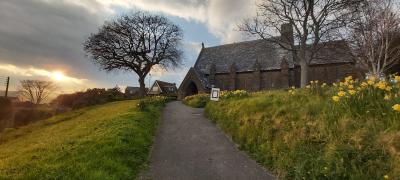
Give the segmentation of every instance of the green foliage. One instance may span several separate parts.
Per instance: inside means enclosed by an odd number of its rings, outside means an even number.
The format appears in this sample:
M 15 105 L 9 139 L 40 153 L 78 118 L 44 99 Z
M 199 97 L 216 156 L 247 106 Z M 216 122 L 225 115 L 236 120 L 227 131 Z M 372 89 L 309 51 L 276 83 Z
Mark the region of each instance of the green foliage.
M 6 129 L 0 136 L 0 179 L 134 179 L 146 165 L 150 148 L 152 143 L 160 113 L 163 104 L 159 101 L 147 104 L 146 111 L 139 111 L 137 105 L 138 101 L 122 101 L 113 103 L 85 108 L 54 116 L 46 120 L 40 121 L 18 129 Z
M 210 98 L 210 95 L 208 94 L 195 94 L 197 95 L 188 96 L 184 98 L 183 103 L 189 106 L 197 108 L 201 108 L 205 107 L 208 102 Z
M 381 94 L 374 94 L 367 89 L 383 92 L 383 86 L 379 87 L 376 82 L 363 90 L 358 90 L 360 94 L 355 97 L 351 97 L 347 89 L 339 85 L 332 87 L 321 86 L 314 82 L 314 85 L 304 89 L 291 89 L 287 91 L 276 91 L 252 93 L 247 97 L 222 99 L 218 102 L 209 102 L 206 107 L 206 115 L 217 124 L 239 144 L 241 149 L 246 151 L 259 162 L 282 179 L 395 179 L 400 177 L 400 131 L 400 113 L 393 106 L 400 99 L 394 95 L 399 93 L 395 88 L 396 84 L 390 85 L 392 95 L 390 100 L 384 100 L 385 93 Z M 341 96 L 337 102 L 331 98 L 337 95 L 338 91 L 346 91 L 348 96 Z M 358 85 L 354 84 L 351 89 L 357 90 Z
M 107 89 L 101 89 L 97 88 L 89 89 L 83 92 L 78 92 L 71 94 L 64 94 L 60 95 L 55 99 L 51 103 L 54 104 L 60 107 L 66 107 L 74 109 L 91 106 L 94 105 L 103 104 L 109 102 L 124 100 L 125 98 L 124 94 L 120 91 L 120 89 L 116 87 L 117 88 Z

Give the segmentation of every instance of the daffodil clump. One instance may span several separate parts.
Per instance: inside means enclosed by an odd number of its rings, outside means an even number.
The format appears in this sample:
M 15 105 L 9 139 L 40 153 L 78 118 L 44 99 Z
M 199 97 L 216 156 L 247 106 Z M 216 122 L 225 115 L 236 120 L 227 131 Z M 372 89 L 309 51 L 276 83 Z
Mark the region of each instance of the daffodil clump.
M 220 95 L 221 99 L 238 98 L 242 98 L 247 97 L 251 94 L 250 93 L 244 90 L 236 90 L 234 91 L 221 91 L 221 94 Z
M 201 94 L 197 94 L 190 96 L 186 96 L 183 100 L 182 102 L 187 105 L 192 107 L 199 108 L 205 107 L 208 102 L 209 102 L 210 96 L 209 94 L 203 93 L 199 93 Z
M 391 76 L 386 79 L 380 79 L 373 77 L 373 76 L 363 81 L 356 80 L 352 76 L 348 76 L 341 82 L 333 84 L 333 93 L 330 99 L 338 106 L 353 112 L 354 115 L 358 116 L 366 114 L 377 116 L 384 116 L 394 112 L 400 112 L 400 76 Z

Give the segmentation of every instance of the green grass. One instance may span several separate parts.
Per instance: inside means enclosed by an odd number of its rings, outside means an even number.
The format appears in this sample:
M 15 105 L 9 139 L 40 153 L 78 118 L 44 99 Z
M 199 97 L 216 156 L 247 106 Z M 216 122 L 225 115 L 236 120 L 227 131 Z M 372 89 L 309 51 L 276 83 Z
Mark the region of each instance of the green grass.
M 8 129 L 0 134 L 0 179 L 134 179 L 145 166 L 154 136 L 162 105 L 149 105 L 142 111 L 137 108 L 138 101 L 123 101 L 85 108 L 60 115 L 17 129 Z
M 209 94 L 195 94 L 197 95 L 188 96 L 184 98 L 182 102 L 186 105 L 196 108 L 204 108 L 209 100 L 210 98 Z
M 333 102 L 331 97 L 336 91 L 333 87 L 318 92 L 311 89 L 300 89 L 291 95 L 291 91 L 276 91 L 252 93 L 247 97 L 227 98 L 222 97 L 219 102 L 209 102 L 206 107 L 205 114 L 214 122 L 238 144 L 242 150 L 246 151 L 255 159 L 281 179 L 386 179 L 400 179 L 400 113 L 395 111 L 390 107 L 398 100 L 394 99 L 390 102 L 383 102 L 383 94 L 380 100 L 364 100 L 359 97 L 356 102 L 362 102 L 367 105 L 358 105 L 361 103 L 350 103 L 353 99 L 344 97 L 338 102 Z M 367 101 L 375 102 L 376 106 Z M 359 96 L 366 96 L 364 93 Z

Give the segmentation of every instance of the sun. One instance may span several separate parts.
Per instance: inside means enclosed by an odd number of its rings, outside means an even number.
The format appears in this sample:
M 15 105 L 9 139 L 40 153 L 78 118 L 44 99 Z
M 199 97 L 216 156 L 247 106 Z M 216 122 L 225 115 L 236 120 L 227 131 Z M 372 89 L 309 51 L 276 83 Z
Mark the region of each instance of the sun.
M 61 81 L 65 79 L 65 75 L 61 72 L 58 71 L 54 72 L 53 73 L 53 79 L 57 81 Z

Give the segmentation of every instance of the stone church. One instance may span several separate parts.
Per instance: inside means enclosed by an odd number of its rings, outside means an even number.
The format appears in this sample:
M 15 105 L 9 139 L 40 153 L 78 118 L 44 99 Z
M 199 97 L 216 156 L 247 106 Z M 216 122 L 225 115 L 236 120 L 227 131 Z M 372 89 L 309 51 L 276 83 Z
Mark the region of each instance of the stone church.
M 190 68 L 179 88 L 178 92 L 179 98 L 199 93 L 208 93 L 213 86 L 222 90 L 236 90 L 241 89 L 249 91 L 258 91 L 262 90 L 286 88 L 293 86 L 300 87 L 300 66 L 294 57 L 291 51 L 286 50 L 276 43 L 266 40 L 254 40 L 243 42 L 223 45 L 212 47 L 205 47 L 202 43 L 202 48 L 196 61 L 194 67 Z M 349 75 L 357 76 L 355 64 L 349 53 L 349 49 L 343 41 L 337 41 L 328 43 L 321 44 L 321 48 L 316 57 L 309 66 L 309 80 L 319 80 L 319 82 L 332 83 Z M 293 44 L 293 31 L 290 25 L 282 25 L 283 29 L 285 29 L 279 38 L 292 40 L 288 42 Z

